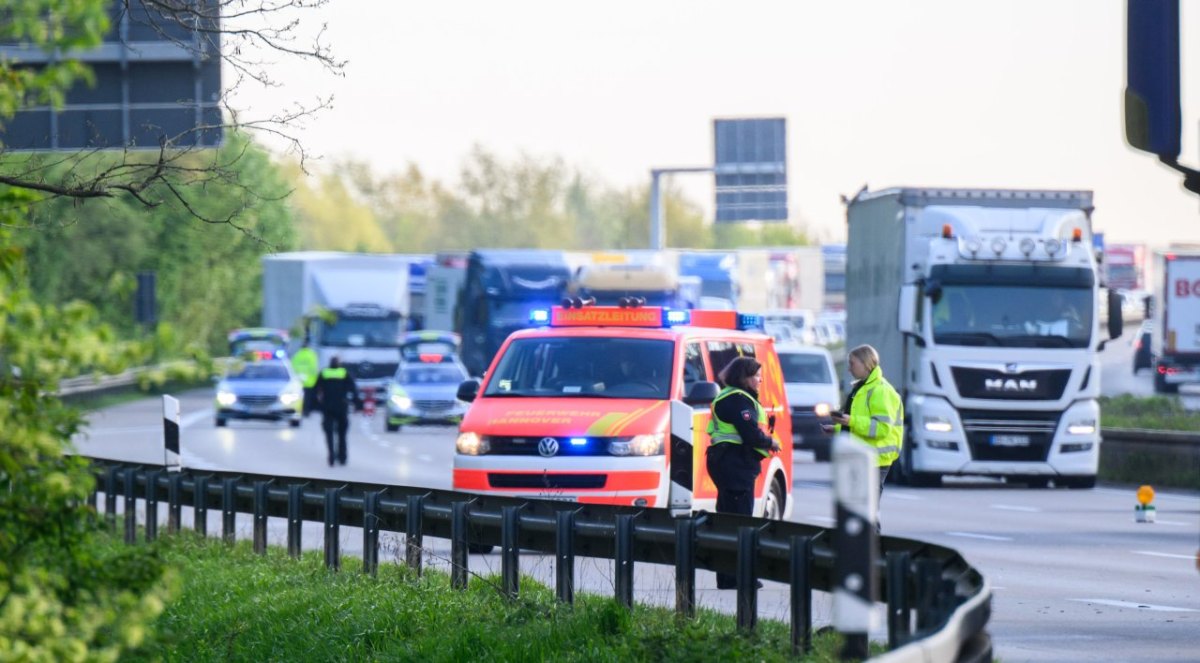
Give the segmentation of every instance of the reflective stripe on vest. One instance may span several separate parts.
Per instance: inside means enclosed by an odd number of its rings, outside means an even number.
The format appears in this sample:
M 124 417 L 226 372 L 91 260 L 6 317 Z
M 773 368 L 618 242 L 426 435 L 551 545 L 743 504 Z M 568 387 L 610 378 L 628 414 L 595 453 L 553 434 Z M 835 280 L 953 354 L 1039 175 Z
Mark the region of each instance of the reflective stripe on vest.
M 337 368 L 326 368 L 321 371 L 321 377 L 328 379 L 343 379 L 347 377 L 347 370 L 342 367 Z
M 742 445 L 743 441 L 737 431 L 736 427 L 729 423 L 720 420 L 716 413 L 716 406 L 719 401 L 733 394 L 742 394 L 755 405 L 759 428 L 765 428 L 768 424 L 768 418 L 765 410 L 760 403 L 746 391 L 726 386 L 713 401 L 711 407 L 711 415 L 707 429 L 712 445 L 725 443 Z M 765 457 L 769 456 L 768 452 L 762 449 L 754 448 Z

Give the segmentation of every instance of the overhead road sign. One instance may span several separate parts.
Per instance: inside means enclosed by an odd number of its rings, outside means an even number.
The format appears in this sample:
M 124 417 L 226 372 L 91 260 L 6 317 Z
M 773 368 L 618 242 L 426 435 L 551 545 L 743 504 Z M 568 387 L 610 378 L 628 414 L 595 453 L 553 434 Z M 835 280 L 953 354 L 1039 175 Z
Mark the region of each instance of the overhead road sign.
M 44 105 L 24 108 L 0 127 L 0 142 L 6 150 L 157 149 L 164 140 L 174 147 L 215 147 L 222 141 L 221 85 L 219 31 L 219 0 L 186 0 L 193 8 L 170 13 L 147 7 L 142 0 L 111 3 L 110 30 L 100 47 L 87 51 L 62 55 L 14 43 L 0 43 L 0 56 L 21 67 L 39 68 L 66 58 L 81 60 L 94 70 L 95 85 L 79 84 L 68 91 L 63 107 L 56 109 Z
M 714 163 L 716 206 L 715 222 L 764 221 L 784 221 L 788 219 L 786 151 L 786 118 L 763 118 L 759 119 L 714 119 Z

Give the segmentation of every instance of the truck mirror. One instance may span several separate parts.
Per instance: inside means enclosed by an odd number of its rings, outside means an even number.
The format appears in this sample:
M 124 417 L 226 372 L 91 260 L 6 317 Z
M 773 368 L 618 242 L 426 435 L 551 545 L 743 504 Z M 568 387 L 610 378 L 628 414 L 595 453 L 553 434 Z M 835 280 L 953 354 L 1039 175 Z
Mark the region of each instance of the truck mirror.
M 702 405 L 709 404 L 716 398 L 719 393 L 719 386 L 713 382 L 701 381 L 693 384 L 688 390 L 683 401 L 689 405 Z
M 480 384 L 480 380 L 472 378 L 464 381 L 459 386 L 456 395 L 457 399 L 464 402 L 473 402 L 478 395 Z
M 931 301 L 931 303 L 936 305 L 940 301 L 942 294 L 942 287 L 939 280 L 930 280 L 925 283 L 925 295 L 929 297 Z
M 1180 13 L 1178 0 L 1140 1 L 1130 0 L 1127 4 L 1127 85 L 1124 97 L 1124 113 L 1126 138 L 1132 147 L 1172 161 L 1180 154 L 1181 114 L 1180 69 Z
M 1108 290 L 1108 319 L 1107 324 L 1109 339 L 1115 339 L 1121 336 L 1123 332 L 1123 316 L 1122 305 L 1123 301 L 1120 293 L 1114 290 Z

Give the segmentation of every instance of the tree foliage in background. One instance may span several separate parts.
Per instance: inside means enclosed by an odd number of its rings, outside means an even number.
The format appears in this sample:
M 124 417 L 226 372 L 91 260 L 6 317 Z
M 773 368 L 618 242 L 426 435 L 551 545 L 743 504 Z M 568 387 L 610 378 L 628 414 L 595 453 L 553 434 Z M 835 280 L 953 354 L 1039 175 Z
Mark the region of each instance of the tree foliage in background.
M 15 234 L 18 243 L 26 249 L 33 291 L 41 302 L 60 305 L 78 299 L 94 304 L 101 319 L 127 338 L 139 336 L 133 316 L 137 272 L 147 270 L 156 272 L 159 328 L 157 332 L 165 356 L 221 351 L 228 330 L 259 322 L 261 305 L 261 255 L 274 250 L 290 250 L 296 242 L 291 213 L 285 200 L 289 190 L 283 174 L 272 163 L 269 156 L 241 134 L 230 134 L 224 147 L 207 156 L 191 155 L 195 161 L 227 161 L 236 172 L 237 186 L 222 180 L 209 183 L 204 196 L 197 196 L 189 208 L 170 203 L 148 209 L 132 198 L 77 200 L 51 196 L 21 208 Z M 238 226 L 205 223 L 201 218 L 230 208 L 238 210 Z M 122 157 L 100 153 L 93 167 L 107 168 Z M 13 169 L 20 161 L 11 157 L 0 168 Z M 186 339 L 178 330 L 187 330 Z
M 378 176 L 364 162 L 349 160 L 338 162 L 315 178 L 305 178 L 298 169 L 289 170 L 298 194 L 292 199 L 303 249 L 418 253 L 484 247 L 520 247 L 589 250 L 646 248 L 649 241 L 649 186 L 616 189 L 588 177 L 556 157 L 538 159 L 527 155 L 508 162 L 478 146 L 464 161 L 458 183 L 452 187 L 425 177 L 415 164 L 400 174 Z M 687 199 L 676 189 L 668 187 L 665 193 L 668 246 L 683 248 L 733 248 L 741 246 L 793 245 L 808 244 L 806 235 L 785 224 L 765 224 L 760 228 L 707 224 L 699 207 Z

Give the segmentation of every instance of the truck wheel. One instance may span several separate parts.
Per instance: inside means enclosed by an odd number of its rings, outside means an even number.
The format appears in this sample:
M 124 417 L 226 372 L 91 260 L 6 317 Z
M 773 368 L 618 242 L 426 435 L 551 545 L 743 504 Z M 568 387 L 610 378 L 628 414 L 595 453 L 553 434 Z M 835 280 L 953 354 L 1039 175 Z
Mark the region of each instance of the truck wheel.
M 385 422 L 385 427 L 387 432 L 397 432 L 401 430 L 401 424 L 394 424 L 390 422 Z
M 1031 477 L 1026 480 L 1027 485 L 1031 488 L 1038 489 L 1046 489 L 1049 485 L 1049 478 L 1043 477 Z
M 1154 385 L 1156 393 L 1163 393 L 1167 394 L 1178 393 L 1179 385 L 1167 383 L 1165 379 L 1165 375 L 1157 371 L 1157 367 L 1153 367 L 1155 372 L 1154 381 Z
M 1086 476 L 1062 477 L 1059 481 L 1062 485 L 1070 489 L 1091 489 L 1095 488 L 1097 477 L 1094 475 Z
M 911 485 L 918 487 L 925 487 L 930 488 L 942 486 L 942 475 L 937 473 L 914 472 L 912 475 Z

